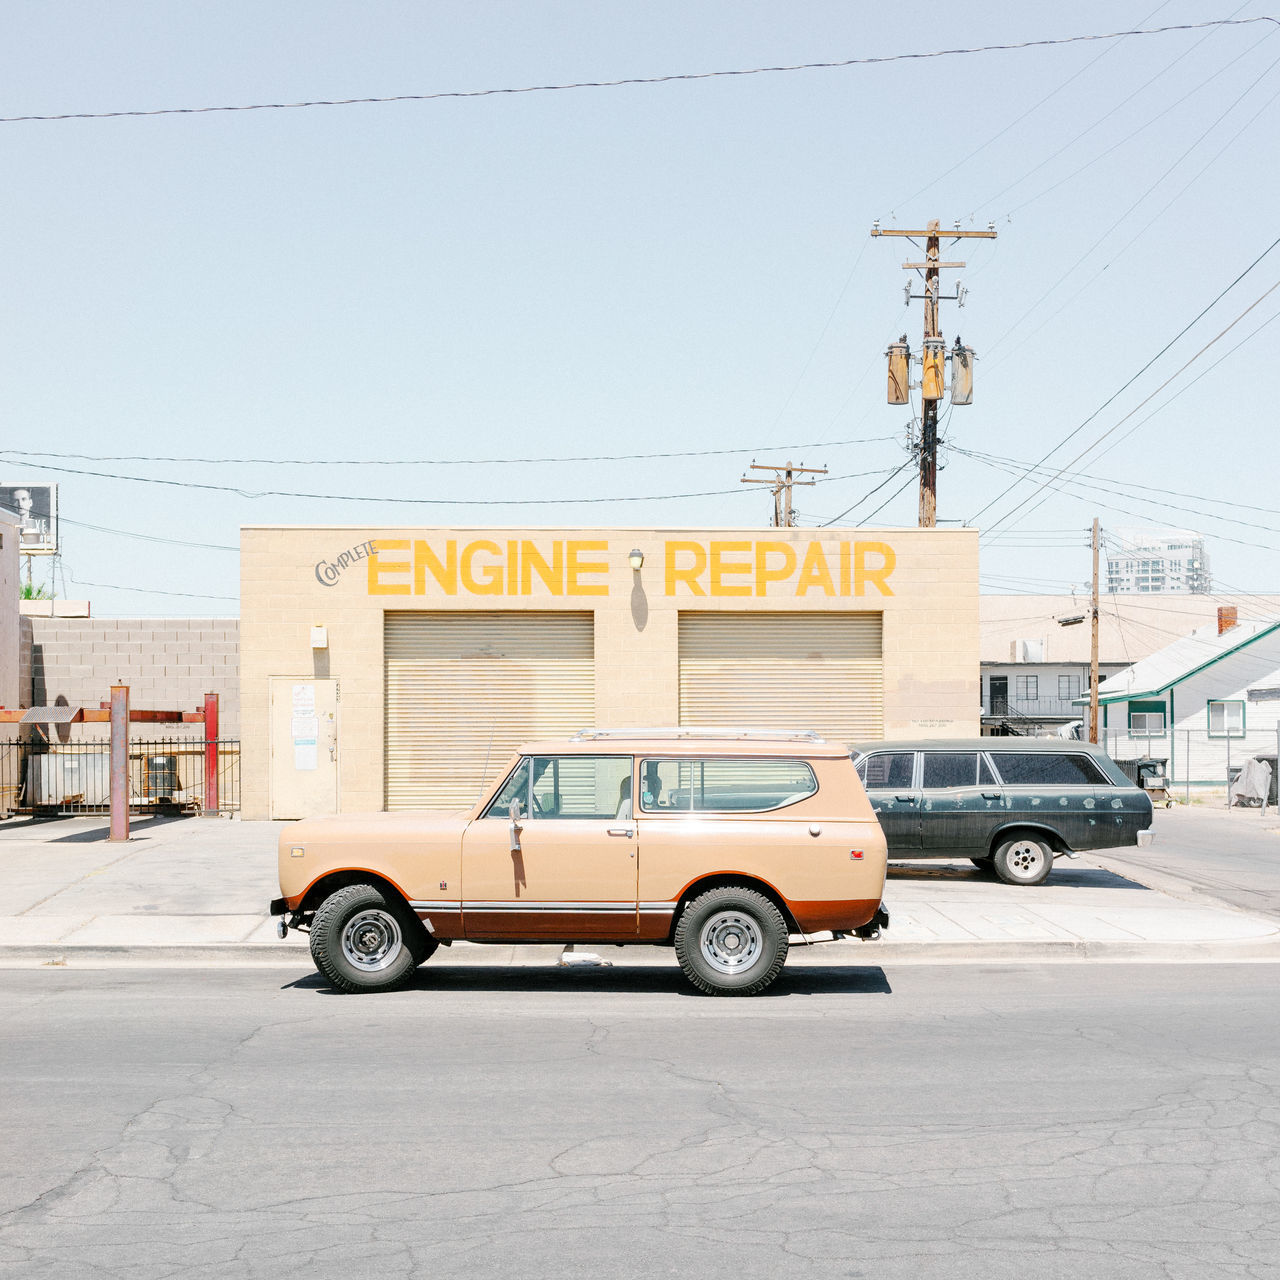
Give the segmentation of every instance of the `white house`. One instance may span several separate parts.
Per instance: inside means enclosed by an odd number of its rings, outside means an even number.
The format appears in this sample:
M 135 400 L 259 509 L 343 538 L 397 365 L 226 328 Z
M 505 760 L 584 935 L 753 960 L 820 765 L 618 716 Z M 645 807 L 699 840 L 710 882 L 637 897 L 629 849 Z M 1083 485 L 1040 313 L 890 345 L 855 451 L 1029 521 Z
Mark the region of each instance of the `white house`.
M 1099 683 L 1100 735 L 1111 757 L 1120 760 L 1149 756 L 1166 759 L 1172 782 L 1225 784 L 1229 767 L 1256 755 L 1276 756 L 1280 747 L 1280 621 L 1247 620 L 1232 624 L 1231 611 L 1223 610 L 1218 623 L 1203 626 Z

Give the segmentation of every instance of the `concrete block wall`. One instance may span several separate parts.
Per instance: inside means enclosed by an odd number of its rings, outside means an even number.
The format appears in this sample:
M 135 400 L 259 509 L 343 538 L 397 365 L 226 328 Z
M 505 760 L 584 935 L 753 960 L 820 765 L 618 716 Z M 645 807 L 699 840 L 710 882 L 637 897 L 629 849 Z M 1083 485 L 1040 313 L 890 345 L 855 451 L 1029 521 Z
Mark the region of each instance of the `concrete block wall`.
M 122 683 L 130 686 L 130 702 L 133 709 L 194 711 L 202 707 L 205 693 L 219 694 L 220 738 L 240 736 L 239 623 L 236 619 L 183 618 L 156 619 L 34 618 L 24 620 L 30 623 L 29 637 L 24 627 L 24 705 L 51 705 L 61 693 L 70 705 L 94 707 L 109 699 L 111 684 Z

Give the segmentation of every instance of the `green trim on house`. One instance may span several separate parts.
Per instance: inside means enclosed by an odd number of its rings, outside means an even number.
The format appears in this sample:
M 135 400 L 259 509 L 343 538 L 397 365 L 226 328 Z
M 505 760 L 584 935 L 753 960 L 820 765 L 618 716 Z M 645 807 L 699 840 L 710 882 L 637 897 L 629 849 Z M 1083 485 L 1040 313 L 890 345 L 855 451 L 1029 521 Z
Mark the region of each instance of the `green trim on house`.
M 1226 658 L 1231 656 L 1280 629 L 1280 621 L 1271 625 L 1209 659 L 1197 666 L 1179 675 L 1173 680 L 1156 688 L 1138 691 L 1130 691 L 1108 695 L 1099 694 L 1099 703 L 1114 703 L 1154 697 L 1172 689 L 1176 685 L 1189 679 Z
M 1134 733 L 1133 720 L 1134 714 L 1160 714 L 1163 721 L 1163 728 L 1159 731 L 1141 730 L 1141 736 L 1146 737 L 1164 736 L 1168 733 L 1171 721 L 1169 708 L 1163 698 L 1155 700 L 1129 700 L 1127 711 L 1127 725 L 1130 735 Z
M 1247 705 L 1245 699 L 1206 699 L 1206 732 L 1208 738 L 1216 740 L 1239 739 L 1247 736 Z M 1239 705 L 1241 709 L 1241 726 L 1239 732 L 1232 732 L 1229 727 L 1225 732 L 1214 732 L 1212 728 L 1211 713 L 1210 708 L 1215 703 L 1225 705 L 1232 704 Z

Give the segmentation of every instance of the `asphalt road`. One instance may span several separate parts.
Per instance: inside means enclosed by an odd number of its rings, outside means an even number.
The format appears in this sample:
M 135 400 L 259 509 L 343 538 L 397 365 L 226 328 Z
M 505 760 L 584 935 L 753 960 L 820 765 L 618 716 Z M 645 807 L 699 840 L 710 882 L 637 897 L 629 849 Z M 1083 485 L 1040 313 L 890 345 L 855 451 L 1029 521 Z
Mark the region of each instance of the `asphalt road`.
M 1274 808 L 1264 817 L 1257 810 L 1237 810 L 1229 814 L 1223 808 L 1216 812 L 1156 811 L 1154 843 L 1146 849 L 1106 850 L 1100 858 L 1119 871 L 1155 869 L 1178 883 L 1192 900 L 1223 902 L 1254 913 L 1280 919 L 1280 831 Z
M 337 997 L 302 966 L 289 970 L 0 970 L 0 1279 L 5 1280 L 234 1280 L 287 1277 L 908 1277 L 912 1280 L 1275 1277 L 1280 1255 L 1280 968 L 1265 965 L 808 968 L 793 962 L 770 996 L 742 1002 L 691 996 L 673 969 L 512 970 L 450 967 L 435 960 L 409 991 L 376 997 Z

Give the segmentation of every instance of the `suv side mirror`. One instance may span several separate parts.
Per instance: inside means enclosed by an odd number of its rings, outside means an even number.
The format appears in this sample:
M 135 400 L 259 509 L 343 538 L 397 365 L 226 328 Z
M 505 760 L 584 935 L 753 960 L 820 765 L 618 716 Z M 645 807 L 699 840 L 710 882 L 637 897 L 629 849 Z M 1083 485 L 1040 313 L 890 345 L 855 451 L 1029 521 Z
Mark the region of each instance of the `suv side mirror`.
M 521 805 L 518 799 L 510 802 L 509 809 L 510 827 L 509 831 L 510 835 L 509 845 L 512 853 L 521 852 L 520 833 L 523 825 L 519 822 Z

